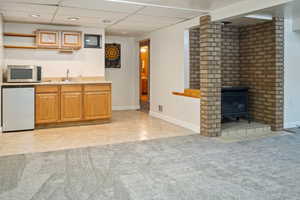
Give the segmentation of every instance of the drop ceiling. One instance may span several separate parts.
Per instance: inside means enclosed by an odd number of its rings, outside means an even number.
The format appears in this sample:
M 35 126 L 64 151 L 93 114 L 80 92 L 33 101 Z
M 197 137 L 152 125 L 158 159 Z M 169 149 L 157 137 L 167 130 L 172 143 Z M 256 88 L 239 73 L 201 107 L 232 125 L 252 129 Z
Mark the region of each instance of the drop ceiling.
M 210 10 L 220 8 L 230 4 L 237 2 L 241 0 L 0 0 L 0 11 L 3 15 L 5 21 L 10 22 L 42 23 L 49 24 L 61 24 L 105 28 L 106 32 L 110 34 L 121 34 L 135 36 L 149 32 L 187 20 L 208 13 Z M 69 20 L 72 18 L 79 18 L 76 20 Z M 32 14 L 38 16 L 33 18 Z

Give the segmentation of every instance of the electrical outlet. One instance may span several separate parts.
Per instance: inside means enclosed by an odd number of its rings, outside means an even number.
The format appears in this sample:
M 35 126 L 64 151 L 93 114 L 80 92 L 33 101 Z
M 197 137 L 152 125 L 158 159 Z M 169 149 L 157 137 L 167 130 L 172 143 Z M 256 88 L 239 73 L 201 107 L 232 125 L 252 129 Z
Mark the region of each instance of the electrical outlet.
M 158 110 L 159 112 L 163 112 L 163 106 L 162 105 L 158 105 Z

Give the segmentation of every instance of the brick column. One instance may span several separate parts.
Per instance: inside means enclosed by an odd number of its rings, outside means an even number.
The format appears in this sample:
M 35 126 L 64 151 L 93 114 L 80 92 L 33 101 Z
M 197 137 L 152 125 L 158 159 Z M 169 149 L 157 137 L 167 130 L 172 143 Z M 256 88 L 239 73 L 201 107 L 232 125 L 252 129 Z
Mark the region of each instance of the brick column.
M 188 88 L 195 89 L 200 89 L 200 54 L 199 50 L 200 46 L 200 28 L 198 27 L 194 27 L 190 29 L 189 30 L 189 49 L 190 57 L 189 55 L 190 67 L 190 87 Z
M 282 130 L 283 126 L 283 120 L 284 110 L 283 112 L 284 103 L 283 105 L 284 99 L 284 46 L 284 19 L 282 18 L 274 18 L 273 20 L 275 32 L 275 54 L 274 75 L 275 79 L 273 83 L 274 85 L 274 92 L 272 95 L 274 100 L 273 113 L 273 117 L 271 126 L 273 131 L 278 131 Z
M 201 125 L 201 130 L 200 134 L 204 136 L 215 137 L 221 135 L 221 24 L 212 22 L 210 16 L 204 16 L 200 18 L 200 83 L 201 99 L 200 110 L 201 110 L 200 117 Z

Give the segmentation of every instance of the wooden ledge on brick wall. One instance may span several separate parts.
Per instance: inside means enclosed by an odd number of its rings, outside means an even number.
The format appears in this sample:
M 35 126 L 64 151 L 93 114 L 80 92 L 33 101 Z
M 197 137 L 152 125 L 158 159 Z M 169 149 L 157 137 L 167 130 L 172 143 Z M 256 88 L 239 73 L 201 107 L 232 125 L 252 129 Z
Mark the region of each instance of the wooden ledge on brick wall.
M 199 89 L 185 89 L 183 93 L 181 92 L 172 92 L 173 95 L 177 95 L 182 96 L 196 98 L 201 98 L 201 93 Z

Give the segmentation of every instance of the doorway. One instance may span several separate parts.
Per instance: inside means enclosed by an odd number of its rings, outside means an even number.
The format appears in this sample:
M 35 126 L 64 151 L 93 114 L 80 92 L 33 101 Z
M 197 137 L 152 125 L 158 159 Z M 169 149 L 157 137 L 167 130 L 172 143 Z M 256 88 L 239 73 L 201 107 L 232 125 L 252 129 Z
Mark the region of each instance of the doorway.
M 144 41 L 140 41 L 139 46 L 140 74 L 140 105 L 141 111 L 149 112 L 150 108 L 150 40 L 142 40 Z

